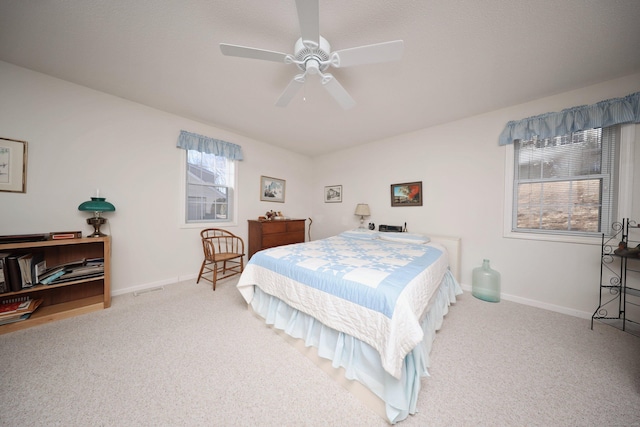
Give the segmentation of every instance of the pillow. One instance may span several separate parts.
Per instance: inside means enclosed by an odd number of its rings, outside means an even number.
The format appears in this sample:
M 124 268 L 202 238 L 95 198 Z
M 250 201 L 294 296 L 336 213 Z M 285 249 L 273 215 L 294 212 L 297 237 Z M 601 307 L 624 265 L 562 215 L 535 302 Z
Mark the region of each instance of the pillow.
M 355 229 L 340 233 L 339 236 L 348 238 L 352 238 L 364 240 L 373 240 L 378 239 L 378 232 L 365 229 Z
M 379 234 L 379 238 L 382 240 L 398 242 L 410 243 L 419 244 L 425 244 L 430 242 L 430 237 L 419 234 L 410 233 L 402 232 L 383 232 Z

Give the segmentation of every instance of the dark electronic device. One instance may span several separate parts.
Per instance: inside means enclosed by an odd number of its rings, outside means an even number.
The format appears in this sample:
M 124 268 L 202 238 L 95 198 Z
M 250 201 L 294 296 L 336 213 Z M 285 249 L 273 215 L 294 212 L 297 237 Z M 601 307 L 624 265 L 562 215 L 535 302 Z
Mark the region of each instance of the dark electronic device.
M 379 227 L 379 231 L 382 232 L 403 232 L 403 228 L 402 226 L 386 225 L 380 225 Z

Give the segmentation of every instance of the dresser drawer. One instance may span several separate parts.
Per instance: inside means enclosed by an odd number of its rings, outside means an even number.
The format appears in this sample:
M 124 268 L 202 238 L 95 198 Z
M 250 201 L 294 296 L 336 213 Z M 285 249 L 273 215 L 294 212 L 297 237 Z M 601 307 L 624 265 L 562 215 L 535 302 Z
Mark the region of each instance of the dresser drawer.
M 287 223 L 283 221 L 273 221 L 267 222 L 262 223 L 262 234 L 266 235 L 269 234 L 283 233 L 287 231 Z
M 305 222 L 306 221 L 302 220 L 301 221 L 297 221 L 287 222 L 287 231 L 291 232 L 296 231 L 300 232 L 300 231 L 304 233 L 305 229 Z
M 304 236 L 303 232 L 298 231 L 294 232 L 289 232 L 274 234 L 267 234 L 263 236 L 262 244 L 262 248 L 266 248 L 284 245 L 295 243 L 299 243 L 304 241 Z

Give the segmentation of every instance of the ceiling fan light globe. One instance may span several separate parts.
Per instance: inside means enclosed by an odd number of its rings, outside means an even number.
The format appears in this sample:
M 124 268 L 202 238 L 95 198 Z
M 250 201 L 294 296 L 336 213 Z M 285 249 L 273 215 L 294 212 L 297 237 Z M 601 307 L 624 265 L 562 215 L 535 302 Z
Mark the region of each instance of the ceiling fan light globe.
M 312 75 L 317 74 L 320 72 L 320 65 L 319 61 L 314 58 L 311 58 L 306 61 L 305 65 L 307 73 Z

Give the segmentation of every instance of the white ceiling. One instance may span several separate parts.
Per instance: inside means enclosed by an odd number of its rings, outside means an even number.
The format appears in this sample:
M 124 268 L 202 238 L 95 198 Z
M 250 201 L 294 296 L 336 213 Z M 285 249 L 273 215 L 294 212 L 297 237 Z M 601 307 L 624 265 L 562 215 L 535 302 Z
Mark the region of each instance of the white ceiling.
M 273 105 L 298 69 L 293 65 L 223 56 L 218 46 L 221 42 L 292 53 L 295 40 L 300 36 L 295 0 L 0 0 L 0 60 L 4 61 L 312 156 L 423 128 L 640 72 L 640 0 L 320 0 L 320 31 L 335 50 L 400 39 L 405 41 L 402 61 L 330 70 L 358 104 L 345 112 L 312 78 L 285 109 Z

